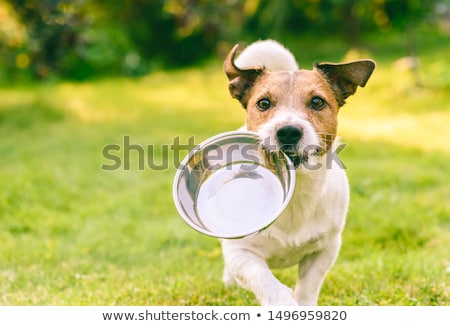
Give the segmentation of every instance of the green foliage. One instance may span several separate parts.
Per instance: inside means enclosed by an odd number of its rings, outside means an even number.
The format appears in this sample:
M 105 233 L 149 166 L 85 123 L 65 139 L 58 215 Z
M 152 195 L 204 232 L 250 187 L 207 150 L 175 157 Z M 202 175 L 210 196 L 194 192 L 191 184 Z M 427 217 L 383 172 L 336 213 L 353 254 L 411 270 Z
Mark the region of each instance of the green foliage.
M 229 0 L 78 0 L 74 1 L 60 0 L 0 0 L 0 68 L 2 80 L 44 79 L 61 78 L 82 80 L 97 76 L 115 76 L 119 75 L 138 76 L 159 68 L 171 68 L 197 64 L 217 53 L 221 53 L 230 43 L 263 38 L 287 39 L 307 34 L 320 41 L 324 34 L 331 35 L 354 47 L 363 45 L 365 36 L 382 33 L 385 37 L 392 30 L 406 31 L 411 44 L 407 54 L 415 51 L 414 30 L 424 24 L 446 22 L 446 15 L 450 9 L 446 3 L 438 1 L 408 0 L 395 1 L 387 0 L 326 0 L 290 1 L 258 0 L 233 1 Z M 440 11 L 435 10 L 439 3 Z
M 4 8 L 9 14 L 11 20 L 17 19 L 28 31 L 26 40 L 20 46 L 6 47 L 3 54 L 6 59 L 17 56 L 19 51 L 26 58 L 24 64 L 17 64 L 17 68 L 21 69 L 34 78 L 45 78 L 57 76 L 65 78 L 84 79 L 98 75 L 143 75 L 153 66 L 175 67 L 196 63 L 208 56 L 213 52 L 228 29 L 228 16 L 235 13 L 237 4 L 231 5 L 224 1 L 205 0 L 201 1 L 123 0 L 119 1 L 105 0 L 100 2 L 88 0 L 66 1 L 9 0 L 10 5 L 0 2 L 0 8 Z M 11 59 L 7 66 L 15 69 L 15 61 Z

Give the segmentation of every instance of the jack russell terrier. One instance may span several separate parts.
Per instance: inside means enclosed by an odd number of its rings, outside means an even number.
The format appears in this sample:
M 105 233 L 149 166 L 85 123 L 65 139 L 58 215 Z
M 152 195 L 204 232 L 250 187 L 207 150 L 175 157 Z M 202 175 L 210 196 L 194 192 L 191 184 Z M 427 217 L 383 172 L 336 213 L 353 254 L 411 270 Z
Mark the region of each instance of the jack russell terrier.
M 224 69 L 229 81 L 229 90 L 232 97 L 238 100 L 246 110 L 246 123 L 244 129 L 256 132 L 261 139 L 263 146 L 270 144 L 270 150 L 285 152 L 296 168 L 297 177 L 293 196 L 288 206 L 272 225 L 259 233 L 239 239 L 221 239 L 224 262 L 223 281 L 226 285 L 236 283 L 254 293 L 262 305 L 316 305 L 324 278 L 338 256 L 349 200 L 349 186 L 344 168 L 334 160 L 327 164 L 327 155 L 332 155 L 336 149 L 337 115 L 346 98 L 355 93 L 357 86 L 365 86 L 376 65 L 372 60 L 362 60 L 346 63 L 319 63 L 311 70 L 299 69 L 292 53 L 276 41 L 266 40 L 252 43 L 236 58 L 238 44 L 229 53 L 224 63 Z M 293 290 L 280 282 L 271 272 L 271 268 L 285 268 L 296 264 L 299 268 L 296 284 Z

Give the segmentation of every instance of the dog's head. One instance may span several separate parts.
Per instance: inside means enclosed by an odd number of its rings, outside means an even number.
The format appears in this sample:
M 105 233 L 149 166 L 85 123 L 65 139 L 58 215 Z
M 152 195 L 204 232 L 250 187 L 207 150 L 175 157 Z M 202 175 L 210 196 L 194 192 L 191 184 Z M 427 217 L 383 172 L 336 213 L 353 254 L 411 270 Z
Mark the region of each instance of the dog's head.
M 268 149 L 276 151 L 280 150 L 286 153 L 297 167 L 313 156 L 323 156 L 331 147 L 336 136 L 337 126 L 337 116 L 339 109 L 345 102 L 346 98 L 355 93 L 358 86 L 364 87 L 376 65 L 372 60 L 361 60 L 342 64 L 328 63 L 316 64 L 312 70 L 278 71 L 273 72 L 263 67 L 251 67 L 239 68 L 235 63 L 235 57 L 238 48 L 237 44 L 225 59 L 224 69 L 229 81 L 229 89 L 232 97 L 238 99 L 247 112 L 246 126 L 248 130 L 258 133 L 263 143 Z

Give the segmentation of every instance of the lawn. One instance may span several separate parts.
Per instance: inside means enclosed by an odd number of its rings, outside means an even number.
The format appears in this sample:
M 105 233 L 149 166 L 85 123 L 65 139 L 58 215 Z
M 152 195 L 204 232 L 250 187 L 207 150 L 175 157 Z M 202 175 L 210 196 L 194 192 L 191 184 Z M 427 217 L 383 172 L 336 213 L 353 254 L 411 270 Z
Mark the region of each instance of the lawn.
M 182 145 L 188 144 L 190 136 L 197 143 L 217 133 L 239 128 L 245 116 L 238 103 L 230 98 L 220 61 L 216 60 L 197 68 L 155 73 L 137 79 L 111 78 L 79 83 L 63 82 L 2 86 L 0 93 L 0 305 L 257 305 L 254 295 L 237 287 L 226 288 L 221 284 L 222 260 L 218 241 L 191 230 L 179 217 L 172 202 L 172 182 L 176 167 L 176 154 L 165 150 L 178 139 Z M 415 87 L 410 73 L 393 64 L 402 54 L 398 38 L 371 41 L 364 52 L 379 63 L 372 79 L 350 99 L 340 113 L 340 135 L 346 146 L 341 153 L 351 184 L 351 204 L 340 257 L 327 277 L 319 301 L 320 305 L 449 305 L 450 285 L 450 103 L 450 45 L 443 36 L 428 34 L 419 39 L 421 86 Z M 359 54 L 340 47 L 330 52 L 331 45 L 316 46 L 315 53 L 299 54 L 300 65 L 309 68 L 315 59 L 336 61 Z M 113 152 L 122 163 L 129 162 L 130 168 L 104 169 L 113 162 L 103 154 L 112 145 L 119 149 Z M 294 285 L 296 268 L 274 271 L 285 284 Z M 125 150 L 125 140 L 144 148 L 146 157 L 140 157 L 138 150 Z M 302 42 L 295 43 L 296 52 L 301 53 Z M 305 48 L 313 48 L 308 40 L 304 40 Z M 142 170 L 139 165 L 141 158 L 145 165 Z

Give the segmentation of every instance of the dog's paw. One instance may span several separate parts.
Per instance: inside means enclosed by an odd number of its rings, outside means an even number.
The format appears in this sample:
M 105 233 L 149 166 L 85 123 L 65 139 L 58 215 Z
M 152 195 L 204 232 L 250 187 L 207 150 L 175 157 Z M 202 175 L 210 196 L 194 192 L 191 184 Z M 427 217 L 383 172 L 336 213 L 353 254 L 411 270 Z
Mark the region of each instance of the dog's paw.
M 297 306 L 298 304 L 294 298 L 277 298 L 279 299 L 272 300 L 265 302 L 262 303 L 263 306 Z
M 283 285 L 275 290 L 270 292 L 266 297 L 261 299 L 261 304 L 265 306 L 294 306 L 298 305 L 297 301 L 295 300 L 293 296 L 292 289 L 288 288 L 288 287 Z

